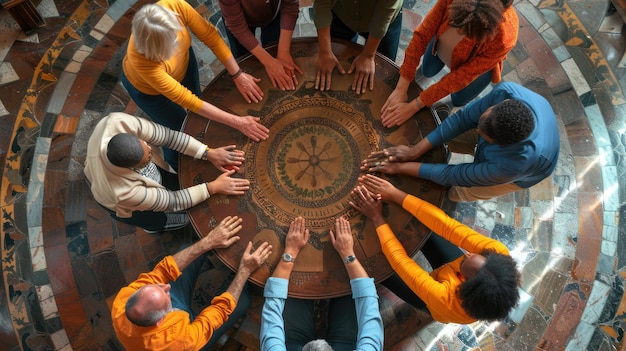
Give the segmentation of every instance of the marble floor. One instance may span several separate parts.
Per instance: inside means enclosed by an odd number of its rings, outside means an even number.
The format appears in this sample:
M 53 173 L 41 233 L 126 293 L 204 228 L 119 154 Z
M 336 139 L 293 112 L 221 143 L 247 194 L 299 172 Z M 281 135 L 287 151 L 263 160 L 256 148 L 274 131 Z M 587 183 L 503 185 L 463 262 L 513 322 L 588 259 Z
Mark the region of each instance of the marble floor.
M 505 63 L 504 80 L 518 82 L 548 98 L 558 116 L 561 135 L 561 154 L 554 175 L 530 189 L 488 201 L 444 205 L 446 212 L 480 232 L 503 241 L 509 247 L 523 272 L 522 301 L 506 320 L 496 323 L 476 323 L 464 326 L 434 323 L 381 288 L 381 307 L 386 325 L 386 350 L 568 350 L 625 350 L 626 308 L 626 236 L 624 222 L 626 218 L 626 42 L 624 21 L 607 0 L 516 0 L 514 4 L 520 19 L 519 41 Z M 158 235 L 115 222 L 94 202 L 81 173 L 89 131 L 97 120 L 112 110 L 142 115 L 119 83 L 120 64 L 129 34 L 132 15 L 146 0 L 43 0 L 36 3 L 46 26 L 25 34 L 5 10 L 0 10 L 0 201 L 1 221 L 0 350 L 122 350 L 112 331 L 109 308 L 116 291 L 195 236 L 190 228 Z M 259 289 L 254 289 L 253 308 L 231 333 L 224 350 L 258 350 L 258 323 L 261 299 Z M 396 62 L 400 64 L 413 29 L 433 5 L 435 0 L 405 0 L 401 49 Z M 209 256 L 205 282 L 199 289 L 196 302 L 202 305 L 217 281 L 230 274 L 214 256 Z M 206 85 L 223 68 L 207 48 L 195 45 L 201 68 L 202 84 Z M 295 36 L 315 36 L 309 2 L 303 1 Z M 210 21 L 223 28 L 216 0 L 189 0 Z M 417 79 L 420 85 L 430 84 L 428 80 Z

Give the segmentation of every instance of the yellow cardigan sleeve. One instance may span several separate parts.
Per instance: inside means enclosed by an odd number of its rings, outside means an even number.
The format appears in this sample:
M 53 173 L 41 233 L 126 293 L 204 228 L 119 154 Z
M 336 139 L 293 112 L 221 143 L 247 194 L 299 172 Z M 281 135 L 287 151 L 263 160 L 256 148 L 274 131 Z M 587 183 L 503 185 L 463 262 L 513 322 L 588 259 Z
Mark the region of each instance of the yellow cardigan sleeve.
M 405 249 L 396 237 L 387 223 L 376 228 L 383 252 L 393 269 L 407 285 L 426 305 L 434 319 L 441 322 L 470 323 L 476 321 L 463 310 L 457 294 L 458 287 L 463 281 L 458 268 L 460 260 L 456 260 L 436 270 L 434 275 L 429 274 L 421 267 L 407 254 Z M 412 195 L 407 195 L 402 204 L 404 209 L 412 214 L 425 225 L 434 232 L 433 235 L 440 235 L 454 244 L 468 251 L 478 253 L 484 250 L 489 249 L 502 254 L 509 254 L 506 246 L 477 232 L 446 215 L 444 211 L 433 205 Z
M 448 284 L 439 282 L 434 279 L 407 254 L 405 249 L 392 231 L 388 224 L 383 224 L 376 229 L 381 245 L 383 253 L 393 269 L 414 293 L 429 306 L 437 302 L 432 299 L 442 300 L 441 299 L 447 300 L 450 294 Z M 439 301 L 439 303 L 445 303 L 445 301 Z
M 467 226 L 450 217 L 443 211 L 439 208 L 427 202 L 412 195 L 407 195 L 403 201 L 402 207 L 409 212 L 421 222 L 435 233 L 466 251 L 474 253 L 480 253 L 485 250 L 491 250 L 497 253 L 505 254 L 509 254 L 508 250 L 505 245 L 498 241 L 490 238 L 473 230 Z
M 160 3 L 167 3 L 169 7 L 179 14 L 183 20 L 184 24 L 191 29 L 198 39 L 211 49 L 216 56 L 222 63 L 229 59 L 233 56 L 232 53 L 222 37 L 216 27 L 208 21 L 201 15 L 189 4 L 185 1 L 181 0 L 161 0 Z

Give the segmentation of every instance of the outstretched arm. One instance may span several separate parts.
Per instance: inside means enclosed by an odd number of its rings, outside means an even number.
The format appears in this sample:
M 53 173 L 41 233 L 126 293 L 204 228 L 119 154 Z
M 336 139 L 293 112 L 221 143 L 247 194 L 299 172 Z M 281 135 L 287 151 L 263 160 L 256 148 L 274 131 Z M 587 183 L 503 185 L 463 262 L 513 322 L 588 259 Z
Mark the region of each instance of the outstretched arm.
M 354 256 L 354 246 L 352 234 L 350 227 L 349 221 L 342 217 L 338 217 L 336 221 L 335 230 L 330 230 L 330 236 L 333 246 L 340 256 L 344 261 L 344 265 L 349 275 L 356 312 L 358 327 L 357 350 L 381 351 L 383 346 L 383 340 L 384 336 L 382 319 L 378 307 L 378 298 L 373 280 L 367 273 L 358 259 L 350 260 L 345 261 L 347 257 Z
M 241 230 L 242 219 L 236 216 L 232 217 L 228 216 L 221 221 L 216 228 L 212 230 L 202 239 L 173 255 L 173 257 L 180 271 L 182 271 L 190 264 L 201 255 L 212 249 L 227 247 L 239 240 L 239 236 L 235 235 Z
M 289 279 L 294 263 L 285 261 L 281 259 L 273 274 L 266 283 L 264 291 L 265 302 L 263 307 L 261 327 L 261 351 L 268 351 L 285 350 L 285 338 L 284 323 L 282 315 L 287 297 L 288 289 Z M 309 231 L 305 227 L 305 223 L 303 217 L 297 217 L 290 225 L 285 242 L 285 253 L 288 253 L 295 260 L 300 251 L 308 243 Z
M 238 300 L 245 284 L 250 275 L 270 256 L 272 247 L 269 243 L 265 242 L 260 245 L 257 249 L 253 250 L 252 242 L 249 242 L 244 252 L 237 272 L 233 280 L 227 290 L 236 300 Z
M 260 118 L 251 116 L 238 116 L 225 111 L 203 100 L 198 114 L 206 118 L 229 126 L 238 130 L 250 138 L 255 141 L 265 140 L 269 135 L 269 129 L 260 123 Z M 247 75 L 246 73 L 242 73 L 239 77 L 235 78 L 235 81 L 239 80 L 241 76 Z

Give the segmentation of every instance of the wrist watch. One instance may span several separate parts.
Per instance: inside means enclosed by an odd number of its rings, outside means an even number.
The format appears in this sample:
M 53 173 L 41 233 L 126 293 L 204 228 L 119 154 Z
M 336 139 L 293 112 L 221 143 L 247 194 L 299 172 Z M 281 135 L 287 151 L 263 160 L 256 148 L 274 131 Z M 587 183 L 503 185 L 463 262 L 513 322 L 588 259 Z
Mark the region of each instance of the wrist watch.
M 350 255 L 348 256 L 344 259 L 343 260 L 344 263 L 348 264 L 353 262 L 357 259 L 356 258 L 354 255 Z
M 282 256 L 282 260 L 286 262 L 293 262 L 293 256 L 288 253 L 283 253 Z

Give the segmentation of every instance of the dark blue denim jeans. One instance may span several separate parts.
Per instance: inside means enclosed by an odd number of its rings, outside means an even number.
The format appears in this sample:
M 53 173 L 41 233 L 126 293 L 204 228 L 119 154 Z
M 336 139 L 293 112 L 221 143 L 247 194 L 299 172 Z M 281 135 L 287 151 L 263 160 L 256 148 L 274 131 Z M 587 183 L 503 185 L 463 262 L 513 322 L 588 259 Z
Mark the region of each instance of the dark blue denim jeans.
M 358 328 L 355 305 L 351 295 L 330 299 L 328 310 L 328 323 L 327 334 L 325 338 L 335 351 L 353 351 L 356 346 Z M 304 345 L 310 341 L 317 339 L 315 332 L 314 300 L 310 300 L 291 298 L 287 298 L 283 314 L 285 330 L 286 346 L 288 351 L 301 351 Z

